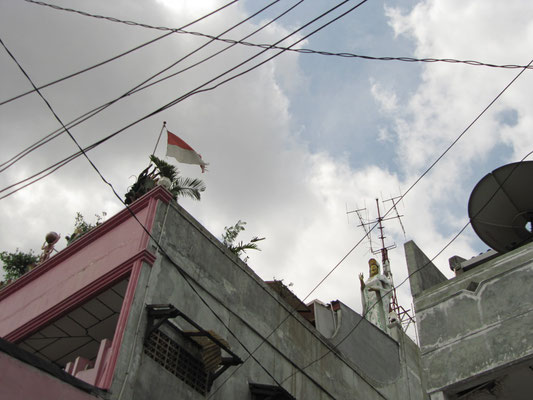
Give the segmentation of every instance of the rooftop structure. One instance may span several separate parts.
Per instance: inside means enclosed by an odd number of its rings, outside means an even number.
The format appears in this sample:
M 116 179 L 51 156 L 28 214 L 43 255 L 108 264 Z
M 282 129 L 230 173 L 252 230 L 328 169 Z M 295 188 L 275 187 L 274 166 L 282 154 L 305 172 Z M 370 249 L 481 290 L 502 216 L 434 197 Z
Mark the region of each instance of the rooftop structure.
M 327 304 L 316 301 L 306 305 L 300 301 L 279 281 L 266 283 L 175 202 L 164 188 L 157 187 L 131 205 L 131 209 L 146 231 L 126 208 L 0 291 L 0 335 L 21 350 L 61 369 L 95 388 L 89 395 L 112 399 L 165 398 L 211 399 L 321 399 L 425 399 L 424 379 L 417 346 L 407 337 L 398 324 L 390 326 L 390 334 L 383 332 L 338 300 Z M 27 398 L 24 385 L 18 385 L 19 397 Z
M 411 285 L 418 327 L 422 362 L 427 373 L 428 392 L 433 400 L 447 400 L 502 399 L 525 400 L 530 398 L 533 391 L 533 340 L 530 333 L 533 322 L 533 244 L 526 245 L 504 254 L 499 255 L 461 273 L 449 280 L 434 266 L 414 242 L 406 242 L 405 247 L 409 270 L 412 274 Z M 486 260 L 486 255 L 480 255 L 481 260 Z
M 59 398 L 150 399 L 184 398 L 191 399 L 397 399 L 465 400 L 486 399 L 529 399 L 533 390 L 533 341 L 530 332 L 533 321 L 533 244 L 528 241 L 506 252 L 491 250 L 469 260 L 454 255 L 449 262 L 457 276 L 448 280 L 412 240 L 404 244 L 420 342 L 420 348 L 403 332 L 399 320 L 380 329 L 340 301 L 303 303 L 280 281 L 263 282 L 247 265 L 178 205 L 167 190 L 158 186 L 125 209 L 70 244 L 66 249 L 44 260 L 37 267 L 0 290 L 0 365 L 8 379 L 2 390 L 10 398 L 35 398 L 41 391 Z

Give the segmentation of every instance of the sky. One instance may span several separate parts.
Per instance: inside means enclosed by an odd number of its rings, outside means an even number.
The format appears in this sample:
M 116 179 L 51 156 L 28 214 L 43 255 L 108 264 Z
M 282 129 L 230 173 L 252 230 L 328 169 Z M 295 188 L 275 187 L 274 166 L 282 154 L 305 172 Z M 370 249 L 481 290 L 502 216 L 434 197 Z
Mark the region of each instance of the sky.
M 397 207 L 402 220 L 393 219 L 385 222 L 386 245 L 396 247 L 389 252 L 395 284 L 400 284 L 408 275 L 402 243 L 412 239 L 431 259 L 444 249 L 433 263 L 448 277 L 452 276 L 447 259 L 456 254 L 468 259 L 488 249 L 469 227 L 445 248 L 468 221 L 467 204 L 472 189 L 484 175 L 505 164 L 521 160 L 533 148 L 532 71 L 527 69 L 417 184 L 408 189 L 521 70 L 459 64 L 387 61 L 287 52 L 216 88 L 189 97 L 170 108 L 135 124 L 87 154 L 121 196 L 147 165 L 163 123 L 209 161 L 209 171 L 203 175 L 198 166 L 176 164 L 183 175 L 203 179 L 207 186 L 200 202 L 180 198 L 179 203 L 219 239 L 226 226 L 241 220 L 248 224 L 239 239 L 246 241 L 255 236 L 265 237 L 260 252 L 249 252 L 248 264 L 263 280 L 282 279 L 300 299 L 340 300 L 360 313 L 359 272 L 368 276 L 369 243 L 352 210 L 366 208 L 362 215 L 370 222 L 377 217 L 376 197 L 383 214 L 392 204 L 384 200 L 406 194 Z M 533 57 L 533 3 L 522 0 L 497 1 L 447 0 L 370 0 L 308 38 L 310 32 L 358 3 L 351 1 L 280 43 L 288 46 L 301 39 L 296 48 L 379 57 L 444 58 L 499 64 L 527 65 Z M 48 83 L 112 57 L 168 32 L 89 17 L 20 0 L 1 0 L 0 5 L 0 38 L 37 86 Z M 64 248 L 78 211 L 92 224 L 104 211 L 109 217 L 124 207 L 83 156 L 43 179 L 0 200 L 0 250 L 39 250 L 47 232 L 56 230 L 62 237 L 57 248 Z M 43 95 L 64 124 L 118 97 L 209 41 L 206 37 L 176 32 L 126 56 L 42 90 Z M 237 45 L 201 64 L 123 99 L 69 131 L 84 147 L 125 127 L 214 78 L 261 51 L 258 47 Z M 91 13 L 156 26 L 180 28 L 222 6 L 224 1 L 56 1 L 52 4 Z M 0 105 L 1 164 L 60 126 L 41 98 L 34 93 Z M 18 187 L 4 189 L 77 152 L 77 147 L 65 133 L 0 172 L 0 198 Z M 274 44 L 338 3 L 306 0 L 246 41 L 258 44 Z M 216 36 L 270 4 L 266 1 L 241 0 L 185 29 Z M 5 50 L 0 47 L 0 103 L 31 89 L 31 85 Z M 297 1 L 281 0 L 222 36 L 237 41 L 283 13 Z M 227 42 L 214 41 L 177 64 L 159 77 L 182 70 L 228 46 Z M 277 53 L 271 50 L 214 82 L 211 86 Z M 399 304 L 412 308 L 408 281 L 397 289 Z M 155 155 L 165 157 L 164 138 Z M 337 267 L 315 291 L 310 292 L 333 268 Z

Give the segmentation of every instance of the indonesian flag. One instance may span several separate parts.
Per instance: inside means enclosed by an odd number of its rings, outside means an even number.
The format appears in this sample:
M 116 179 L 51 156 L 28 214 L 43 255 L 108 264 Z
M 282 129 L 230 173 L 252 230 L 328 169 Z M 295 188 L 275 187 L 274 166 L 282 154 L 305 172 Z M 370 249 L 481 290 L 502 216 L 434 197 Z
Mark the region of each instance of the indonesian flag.
M 167 151 L 166 155 L 175 158 L 178 162 L 190 164 L 195 164 L 200 165 L 203 174 L 206 170 L 205 166 L 209 163 L 205 163 L 202 159 L 201 155 L 199 154 L 191 147 L 185 142 L 177 136 L 167 130 L 168 138 L 167 147 Z

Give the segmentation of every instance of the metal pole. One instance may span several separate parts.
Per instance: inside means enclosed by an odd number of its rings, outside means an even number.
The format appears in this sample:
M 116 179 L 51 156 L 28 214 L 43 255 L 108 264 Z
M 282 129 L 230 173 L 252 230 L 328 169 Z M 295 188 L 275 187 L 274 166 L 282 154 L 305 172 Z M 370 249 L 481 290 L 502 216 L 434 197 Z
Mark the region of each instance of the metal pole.
M 166 121 L 164 121 L 159 135 L 155 146 L 153 151 L 152 155 L 155 155 L 156 150 L 161 137 L 164 129 L 165 129 L 166 125 Z

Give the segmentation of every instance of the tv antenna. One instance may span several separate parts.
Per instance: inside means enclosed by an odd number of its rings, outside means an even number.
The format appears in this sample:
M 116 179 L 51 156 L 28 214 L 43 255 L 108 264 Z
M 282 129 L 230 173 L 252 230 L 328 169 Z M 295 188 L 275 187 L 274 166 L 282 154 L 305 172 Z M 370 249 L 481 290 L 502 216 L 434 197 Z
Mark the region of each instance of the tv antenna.
M 388 217 L 381 215 L 379 199 L 376 199 L 377 216 L 374 220 L 364 219 L 362 213 L 367 208 L 357 209 L 351 211 L 347 211 L 347 214 L 355 213 L 360 221 L 358 227 L 362 227 L 369 242 L 372 254 L 381 254 L 384 275 L 391 280 L 392 288 L 393 286 L 392 294 L 389 306 L 389 311 L 395 313 L 402 327 L 405 331 L 414 320 L 410 313 L 410 309 L 406 309 L 398 303 L 396 291 L 394 284 L 388 256 L 388 251 L 397 247 L 395 243 L 387 246 L 385 242 L 386 237 L 384 233 L 385 228 L 383 222 L 394 219 L 398 219 L 405 238 L 405 230 L 401 218 L 404 215 L 400 215 L 397 208 L 398 203 L 402 197 L 398 196 L 381 201 L 384 203 L 389 201 L 392 202 L 391 210 L 394 210 L 395 215 Z M 372 241 L 372 231 L 377 227 L 378 235 L 378 242 L 381 247 L 377 249 Z

